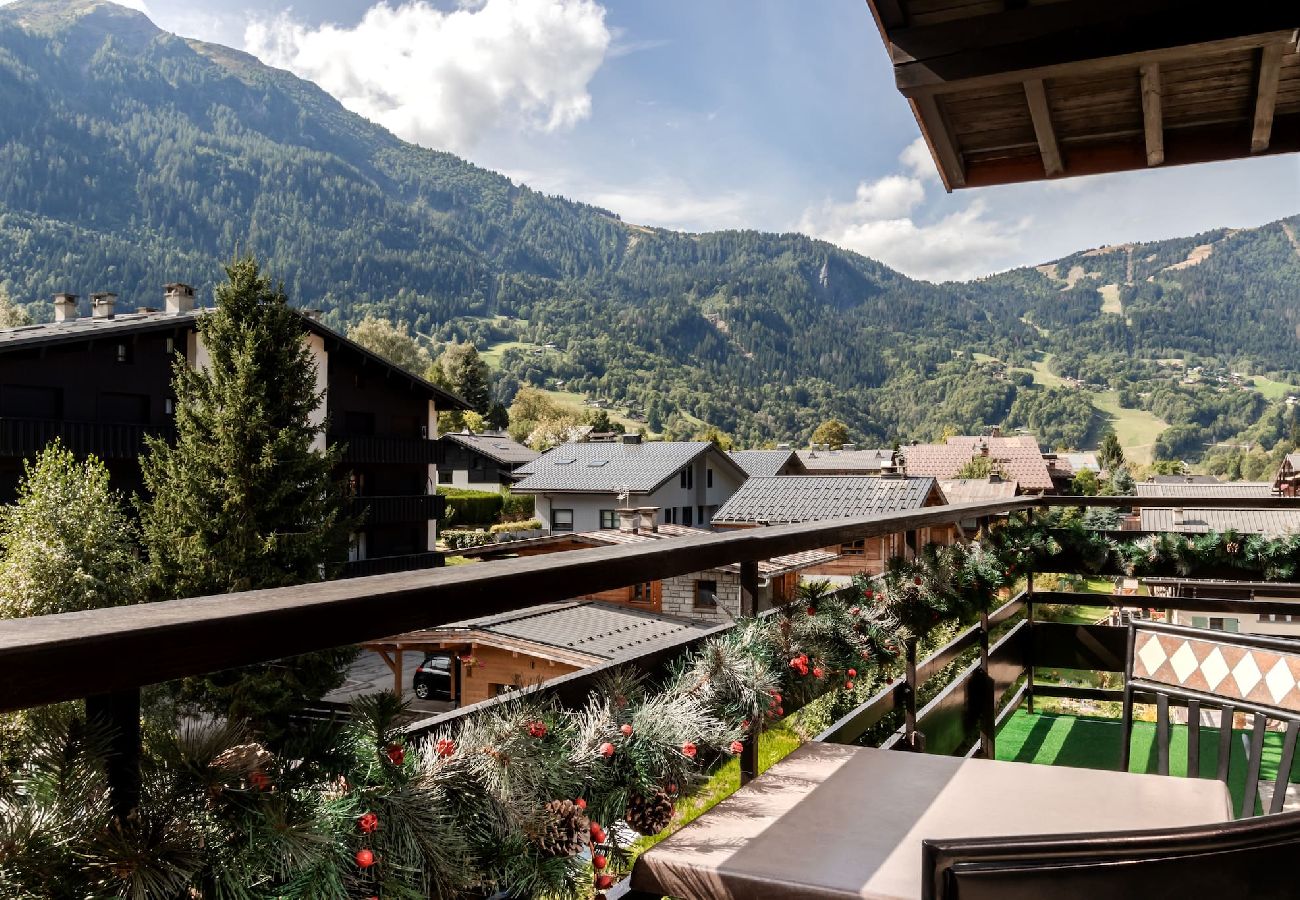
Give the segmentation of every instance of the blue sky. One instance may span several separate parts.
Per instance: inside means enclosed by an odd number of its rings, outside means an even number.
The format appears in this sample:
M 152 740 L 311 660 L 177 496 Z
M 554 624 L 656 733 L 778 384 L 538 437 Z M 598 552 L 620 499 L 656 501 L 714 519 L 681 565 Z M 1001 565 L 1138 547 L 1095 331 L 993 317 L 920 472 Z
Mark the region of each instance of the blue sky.
M 938 280 L 979 275 L 1104 244 L 1180 236 L 1215 227 L 1256 225 L 1300 211 L 1300 155 L 945 194 L 917 145 L 917 125 L 893 84 L 886 56 L 864 0 L 476 0 L 378 5 L 360 0 L 246 3 L 239 0 L 129 0 L 167 30 L 248 49 L 266 61 L 312 79 L 351 107 L 415 142 L 452 151 L 539 189 L 600 204 L 635 222 L 691 230 L 744 227 L 805 231 L 875 257 L 909 274 Z

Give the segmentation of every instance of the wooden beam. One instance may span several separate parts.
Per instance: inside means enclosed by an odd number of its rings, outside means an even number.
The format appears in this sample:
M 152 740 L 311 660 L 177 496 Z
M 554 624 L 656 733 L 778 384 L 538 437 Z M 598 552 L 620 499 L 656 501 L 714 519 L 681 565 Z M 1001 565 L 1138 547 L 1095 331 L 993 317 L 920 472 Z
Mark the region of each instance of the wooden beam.
M 1024 88 L 1046 176 L 1050 178 L 1062 174 L 1064 168 L 1052 121 L 1044 84 L 1040 78 L 1024 82 Z
M 936 97 L 927 96 L 914 99 L 909 102 L 923 137 L 937 166 L 946 191 L 950 192 L 954 189 L 964 187 L 966 183 L 965 166 L 951 136 L 951 130 Z
M 1158 166 L 1163 164 L 1165 158 L 1162 104 L 1162 80 L 1158 63 L 1150 63 L 1140 67 L 1141 93 L 1147 166 Z
M 1259 153 L 1268 149 L 1271 136 L 1276 100 L 1278 92 L 1281 63 L 1285 45 L 1281 44 L 1270 44 L 1261 49 L 1259 73 L 1255 100 L 1254 115 L 1251 143 L 1251 153 Z

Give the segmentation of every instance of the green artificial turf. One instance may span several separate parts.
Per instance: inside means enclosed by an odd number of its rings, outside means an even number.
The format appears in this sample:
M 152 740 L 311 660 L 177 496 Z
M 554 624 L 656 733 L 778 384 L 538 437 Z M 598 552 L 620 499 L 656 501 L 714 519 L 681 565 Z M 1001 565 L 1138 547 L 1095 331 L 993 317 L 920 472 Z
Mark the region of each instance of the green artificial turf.
M 998 759 L 1051 765 L 1119 770 L 1122 727 L 1119 719 L 1029 713 L 1021 709 L 1016 711 L 999 732 L 996 746 Z M 1129 771 L 1141 773 L 1155 773 L 1157 768 L 1156 727 L 1153 722 L 1134 722 Z M 1228 780 L 1237 816 L 1241 814 L 1246 774 L 1245 746 L 1241 736 L 1249 736 L 1249 731 L 1235 731 Z M 1202 777 L 1216 777 L 1218 762 L 1218 729 L 1203 726 L 1200 730 L 1200 773 Z M 1187 729 L 1185 725 L 1173 725 L 1170 737 L 1170 776 L 1186 776 L 1187 746 Z M 1265 738 L 1260 781 L 1271 781 L 1275 777 L 1281 754 L 1282 733 L 1267 732 Z M 1300 757 L 1292 766 L 1292 781 L 1300 780 Z

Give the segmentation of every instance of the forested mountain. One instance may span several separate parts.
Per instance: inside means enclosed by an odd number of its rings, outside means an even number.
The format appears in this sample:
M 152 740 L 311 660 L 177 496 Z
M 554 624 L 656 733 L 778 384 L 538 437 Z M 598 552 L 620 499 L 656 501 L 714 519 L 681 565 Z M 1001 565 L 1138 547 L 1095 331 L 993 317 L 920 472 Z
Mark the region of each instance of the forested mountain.
M 962 284 L 935 285 L 906 278 L 877 262 L 801 235 L 737 231 L 695 235 L 629 225 L 609 211 L 539 193 L 445 153 L 414 147 L 347 110 L 317 87 L 237 51 L 163 33 L 142 15 L 100 0 L 23 0 L 0 8 L 0 285 L 39 314 L 54 291 L 115 290 L 127 306 L 151 304 L 165 281 L 187 280 L 208 297 L 225 259 L 251 251 L 284 281 L 295 302 L 322 309 L 337 327 L 371 313 L 402 320 L 432 339 L 471 338 L 481 347 L 514 347 L 499 354 L 501 400 L 524 381 L 610 399 L 678 432 L 711 424 L 748 441 L 804 439 L 818 421 L 835 415 L 867 441 L 933 437 L 946 426 L 966 431 L 993 424 L 1034 428 L 1046 444 L 1080 444 L 1094 438 L 1105 420 L 1083 388 L 1044 386 L 1048 371 L 1102 384 L 1139 406 L 1167 387 L 1166 406 L 1203 410 L 1206 392 L 1184 385 L 1156 360 L 1187 356 L 1191 365 L 1274 372 L 1284 379 L 1296 370 L 1300 253 L 1282 226 L 1082 253 L 1056 263 Z M 1217 410 L 1195 427 L 1234 433 L 1263 415 L 1263 397 L 1260 410 Z

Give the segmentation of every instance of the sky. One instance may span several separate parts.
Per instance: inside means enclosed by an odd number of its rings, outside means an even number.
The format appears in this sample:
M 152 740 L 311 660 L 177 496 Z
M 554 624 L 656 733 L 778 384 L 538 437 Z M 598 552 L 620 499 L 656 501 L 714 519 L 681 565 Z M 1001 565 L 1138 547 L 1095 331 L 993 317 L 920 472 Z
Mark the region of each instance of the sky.
M 693 231 L 738 228 L 804 232 L 868 255 L 912 276 L 938 281 L 974 277 L 1106 244 L 1184 236 L 1213 228 L 1254 226 L 1300 212 L 1300 154 L 945 193 L 906 103 L 894 88 L 889 62 L 864 0 L 394 0 L 305 0 L 294 5 L 276 0 L 127 0 L 167 30 L 248 50 L 264 61 L 316 82 L 350 108 L 415 143 L 457 154 L 530 186 L 610 208 L 629 222 Z

